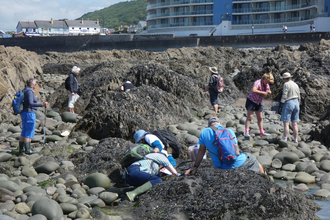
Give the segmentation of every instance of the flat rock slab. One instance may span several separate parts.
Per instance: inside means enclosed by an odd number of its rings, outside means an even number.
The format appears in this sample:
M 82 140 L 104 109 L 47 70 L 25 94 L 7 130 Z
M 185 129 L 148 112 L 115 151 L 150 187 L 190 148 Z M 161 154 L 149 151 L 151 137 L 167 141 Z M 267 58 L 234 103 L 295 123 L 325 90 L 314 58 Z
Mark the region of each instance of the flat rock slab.
M 307 183 L 305 184 L 311 183 L 315 183 L 315 177 L 305 172 L 299 172 L 296 176 L 294 180 L 295 183 Z

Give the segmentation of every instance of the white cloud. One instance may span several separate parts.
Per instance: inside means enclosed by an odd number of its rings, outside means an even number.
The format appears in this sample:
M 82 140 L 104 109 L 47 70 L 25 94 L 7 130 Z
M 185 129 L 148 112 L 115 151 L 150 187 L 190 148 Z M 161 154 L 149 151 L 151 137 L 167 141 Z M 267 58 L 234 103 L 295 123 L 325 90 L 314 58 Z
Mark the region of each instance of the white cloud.
M 63 19 L 75 19 L 79 17 L 88 12 L 92 12 L 122 1 L 128 1 L 126 0 L 1 0 L 0 15 L 0 30 L 7 31 L 15 31 L 18 21 L 50 20 L 52 17 L 54 20 Z

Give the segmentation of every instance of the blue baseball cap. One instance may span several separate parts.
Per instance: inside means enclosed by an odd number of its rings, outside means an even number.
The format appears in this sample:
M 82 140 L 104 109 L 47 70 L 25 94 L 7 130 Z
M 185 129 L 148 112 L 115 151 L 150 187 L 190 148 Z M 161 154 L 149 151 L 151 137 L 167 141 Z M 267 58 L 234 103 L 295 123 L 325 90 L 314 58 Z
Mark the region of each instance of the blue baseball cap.
M 139 130 L 137 131 L 136 131 L 133 137 L 134 137 L 135 141 L 135 143 L 136 143 L 140 142 L 143 137 L 147 134 L 148 134 L 150 133 L 143 130 Z

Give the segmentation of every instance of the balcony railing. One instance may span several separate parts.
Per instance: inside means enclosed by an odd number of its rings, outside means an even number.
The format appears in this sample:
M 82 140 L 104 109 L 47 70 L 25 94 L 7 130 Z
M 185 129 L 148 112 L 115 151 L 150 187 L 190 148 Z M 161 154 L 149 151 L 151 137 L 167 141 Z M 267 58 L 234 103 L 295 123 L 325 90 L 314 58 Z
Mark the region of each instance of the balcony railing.
M 164 24 L 148 25 L 148 29 L 162 28 L 173 27 L 181 27 L 185 26 L 183 27 L 192 26 L 198 26 L 213 25 L 213 21 L 209 21 L 211 22 L 190 22 L 178 23 Z
M 277 11 L 289 10 L 296 9 L 304 8 L 318 5 L 318 2 L 316 1 L 310 1 L 312 2 L 301 4 L 297 4 L 285 6 L 267 7 L 256 7 L 237 9 L 233 9 L 233 12 L 231 13 L 245 13 L 260 12 Z
M 146 19 L 149 20 L 153 18 L 165 17 L 174 16 L 186 16 L 193 15 L 191 16 L 200 15 L 207 15 L 212 14 L 213 16 L 213 10 L 204 10 L 202 11 L 195 11 L 187 12 L 183 11 L 181 12 L 165 13 L 156 14 L 148 15 Z
M 165 6 L 183 5 L 188 4 L 194 4 L 213 3 L 213 0 L 185 0 L 173 1 L 174 0 L 160 3 L 149 4 L 147 7 L 147 10 L 149 10 L 153 8 Z
M 232 25 L 233 25 L 252 24 L 256 25 L 257 24 L 262 24 L 277 23 L 294 22 L 298 21 L 302 21 L 312 19 L 318 17 L 318 15 L 310 15 L 312 16 L 296 17 L 286 18 L 270 19 L 266 19 L 250 20 L 246 20 L 232 21 Z

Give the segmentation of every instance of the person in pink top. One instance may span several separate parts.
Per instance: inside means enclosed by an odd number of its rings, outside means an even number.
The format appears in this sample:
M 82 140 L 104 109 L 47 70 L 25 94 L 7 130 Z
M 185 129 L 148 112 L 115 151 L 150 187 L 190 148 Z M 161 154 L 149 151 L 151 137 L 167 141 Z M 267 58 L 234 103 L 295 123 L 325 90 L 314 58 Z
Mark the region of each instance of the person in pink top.
M 264 132 L 263 128 L 262 113 L 263 108 L 262 103 L 264 96 L 266 96 L 271 93 L 270 86 L 269 88 L 269 83 L 273 84 L 274 82 L 274 78 L 272 74 L 271 73 L 267 73 L 262 76 L 262 79 L 255 81 L 252 89 L 247 98 L 245 108 L 246 106 L 247 112 L 247 118 L 245 124 L 245 137 L 250 137 L 249 133 L 249 129 L 251 121 L 253 117 L 254 112 L 256 113 L 258 124 L 258 126 L 260 130 L 260 135 L 263 136 L 267 136 L 271 134 L 269 134 Z

